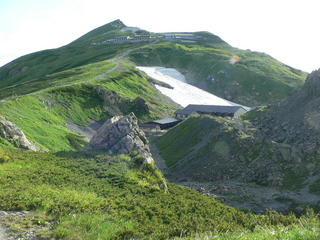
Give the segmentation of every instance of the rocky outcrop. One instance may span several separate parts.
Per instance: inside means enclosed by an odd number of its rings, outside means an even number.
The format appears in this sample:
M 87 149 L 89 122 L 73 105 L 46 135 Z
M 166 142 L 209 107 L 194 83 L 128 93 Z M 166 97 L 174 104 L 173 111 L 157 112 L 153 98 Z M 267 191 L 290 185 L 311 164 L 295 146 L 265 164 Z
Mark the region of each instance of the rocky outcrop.
M 117 154 L 134 154 L 137 159 L 141 161 L 140 164 L 152 163 L 153 159 L 148 145 L 146 137 L 143 131 L 139 128 L 138 123 L 136 116 L 131 112 L 128 116 L 116 116 L 112 118 L 107 121 L 99 128 L 97 132 L 92 138 L 86 150 L 105 150 Z
M 140 97 L 136 97 L 135 99 L 129 99 L 121 97 L 115 92 L 107 89 L 103 86 L 99 85 L 94 88 L 94 89 L 97 94 L 103 102 L 103 107 L 105 111 L 106 112 L 112 116 L 120 115 L 123 113 L 135 112 L 136 116 L 140 116 L 151 113 L 149 107 L 144 99 Z
M 94 89 L 99 97 L 102 99 L 104 108 L 105 111 L 110 113 L 112 115 L 120 115 L 121 113 L 121 112 L 118 106 L 120 105 L 121 99 L 117 93 L 113 91 L 107 90 L 103 87 L 104 86 L 99 85 L 94 88 Z
M 13 123 L 2 117 L 0 117 L 0 137 L 1 137 L 7 140 L 15 145 L 20 148 L 34 151 L 38 151 L 39 149 L 37 146 L 27 139 L 25 135 L 21 129 Z
M 160 85 L 158 86 L 164 87 L 170 89 L 174 89 L 172 86 L 164 82 L 162 82 L 158 80 L 151 77 L 149 77 L 147 78 L 149 82 L 155 85 Z

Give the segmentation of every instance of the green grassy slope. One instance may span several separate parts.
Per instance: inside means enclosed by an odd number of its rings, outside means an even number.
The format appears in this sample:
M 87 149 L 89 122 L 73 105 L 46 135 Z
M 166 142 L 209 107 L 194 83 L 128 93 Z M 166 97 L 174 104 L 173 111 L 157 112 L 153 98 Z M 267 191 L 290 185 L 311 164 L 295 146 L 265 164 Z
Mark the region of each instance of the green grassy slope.
M 198 233 L 220 233 L 232 231 L 247 231 L 252 230 L 257 226 L 275 226 L 280 224 L 287 225 L 299 223 L 299 219 L 291 215 L 285 216 L 275 213 L 270 213 L 266 215 L 256 215 L 249 213 L 245 213 L 222 204 L 213 199 L 186 188 L 169 183 L 168 193 L 158 186 L 163 180 L 162 175 L 151 166 L 144 170 L 136 169 L 134 160 L 127 156 L 110 156 L 97 153 L 63 152 L 54 154 L 50 153 L 38 153 L 16 150 L 4 150 L 0 147 L 0 154 L 1 160 L 6 155 L 6 161 L 0 164 L 0 210 L 31 210 L 44 213 L 54 221 L 53 229 L 45 235 L 53 235 L 58 239 L 76 239 L 80 240 L 103 239 L 168 239 L 181 236 L 188 236 Z
M 133 44 L 111 45 L 106 45 L 96 44 L 108 39 L 123 35 L 126 36 L 132 34 L 132 32 L 119 31 L 125 26 L 119 21 L 114 21 L 90 32 L 80 38 L 65 46 L 55 49 L 45 50 L 23 56 L 0 68 L 0 88 L 3 89 L 6 87 L 21 83 L 46 80 L 48 74 L 50 74 L 91 63 L 109 59 L 126 50 L 132 48 Z M 138 42 L 134 47 L 138 47 L 144 45 Z
M 314 219 L 314 224 L 310 224 L 308 221 L 302 221 L 297 225 L 292 226 L 288 227 L 266 227 L 258 228 L 252 232 L 243 232 L 220 234 L 215 234 L 211 235 L 207 234 L 200 237 L 180 238 L 176 238 L 182 240 L 197 240 L 201 239 L 212 240 L 281 240 L 316 240 L 320 238 L 320 234 L 318 228 L 319 228 L 318 224 L 317 219 Z
M 240 50 L 232 47 L 216 36 L 205 32 L 194 33 L 204 38 L 194 43 L 181 42 L 179 43 L 166 40 L 158 40 L 154 42 L 144 42 L 113 44 L 102 44 L 105 40 L 120 36 L 133 36 L 134 32 L 129 30 L 121 21 L 117 20 L 94 30 L 69 44 L 58 49 L 46 50 L 24 56 L 0 68 L 0 95 L 19 94 L 11 87 L 25 83 L 33 85 L 35 83 L 50 84 L 52 74 L 91 63 L 98 62 L 118 56 L 125 56 L 129 54 L 131 60 L 140 65 L 157 65 L 177 68 L 187 75 L 188 79 L 192 80 L 193 84 L 224 98 L 250 106 L 263 104 L 284 98 L 294 89 L 302 85 L 306 75 L 304 72 L 294 69 L 279 62 L 266 54 Z M 234 64 L 230 64 L 231 59 L 238 61 Z M 77 70 L 72 74 L 78 74 Z
M 213 43 L 209 40 L 201 41 L 197 44 L 188 43 L 163 42 L 139 49 L 130 53 L 131 59 L 140 65 L 158 65 L 177 68 L 182 72 L 196 85 L 208 91 L 235 102 L 250 106 L 269 103 L 284 98 L 294 89 L 302 85 L 306 76 L 304 72 L 297 70 L 285 65 L 265 54 L 237 49 L 222 43 Z M 239 62 L 233 64 L 229 63 L 232 58 Z
M 127 114 L 132 111 L 137 115 L 140 120 L 153 119 L 172 114 L 177 107 L 168 99 L 162 95 L 149 83 L 146 77 L 139 72 L 129 63 L 120 60 L 116 63 L 105 61 L 87 65 L 47 76 L 48 80 L 46 81 L 33 82 L 33 84 L 23 84 L 12 88 L 15 92 L 19 92 L 21 96 L 15 97 L 10 97 L 0 103 L 0 114 L 21 127 L 24 132 L 29 139 L 45 150 L 51 150 L 55 151 L 76 149 L 82 146 L 84 142 L 82 141 L 80 136 L 68 130 L 66 126 L 67 122 L 72 122 L 78 125 L 87 126 L 90 120 L 104 120 L 115 114 L 112 110 L 116 109 L 117 113 Z M 111 91 L 117 96 L 115 102 L 106 101 L 100 97 L 96 89 L 97 86 L 110 92 Z M 142 112 L 139 106 L 133 101 L 138 97 L 142 98 L 149 108 L 149 112 Z M 2 97 L 7 97 L 6 92 L 2 92 Z M 45 85 L 48 88 L 42 89 Z M 115 64 L 119 67 L 114 68 Z
M 165 159 L 173 174 L 181 178 L 190 178 L 196 181 L 210 181 L 223 180 L 224 178 L 242 181 L 253 182 L 263 185 L 274 186 L 296 190 L 301 188 L 306 178 L 315 172 L 307 168 L 308 164 L 314 164 L 316 170 L 318 168 L 318 155 L 304 152 L 302 149 L 292 147 L 286 144 L 280 144 L 264 138 L 261 134 L 248 123 L 238 120 L 234 121 L 217 117 L 202 116 L 200 117 L 192 117 L 181 123 L 161 137 L 157 143 L 161 156 Z

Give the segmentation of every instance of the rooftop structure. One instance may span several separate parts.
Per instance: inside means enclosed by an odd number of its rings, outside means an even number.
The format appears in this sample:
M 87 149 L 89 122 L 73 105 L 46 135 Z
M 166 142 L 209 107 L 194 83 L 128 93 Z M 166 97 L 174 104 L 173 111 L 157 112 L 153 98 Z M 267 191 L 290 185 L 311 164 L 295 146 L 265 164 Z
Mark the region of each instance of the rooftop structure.
M 176 118 L 180 119 L 184 119 L 191 115 L 195 113 L 200 114 L 207 114 L 216 116 L 229 117 L 237 117 L 247 112 L 247 110 L 241 106 L 230 106 L 210 105 L 189 105 L 183 109 L 175 111 Z
M 178 124 L 181 120 L 174 118 L 166 118 L 164 119 L 151 121 L 146 123 L 141 124 L 140 127 L 145 128 L 157 128 L 161 129 L 161 130 L 170 128 Z

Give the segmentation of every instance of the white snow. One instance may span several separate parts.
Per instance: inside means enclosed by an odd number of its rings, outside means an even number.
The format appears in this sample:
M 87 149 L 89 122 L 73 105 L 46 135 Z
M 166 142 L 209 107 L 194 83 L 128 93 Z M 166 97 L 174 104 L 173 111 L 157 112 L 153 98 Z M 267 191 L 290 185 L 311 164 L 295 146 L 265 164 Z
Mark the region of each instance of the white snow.
M 228 101 L 187 83 L 185 77 L 179 72 L 175 68 L 153 67 L 142 67 L 138 67 L 138 69 L 144 72 L 149 76 L 157 80 L 168 84 L 174 88 L 171 89 L 157 85 L 155 85 L 158 90 L 163 94 L 167 96 L 180 105 L 184 107 L 190 104 L 211 105 L 216 105 L 231 106 L 240 105 L 235 103 Z

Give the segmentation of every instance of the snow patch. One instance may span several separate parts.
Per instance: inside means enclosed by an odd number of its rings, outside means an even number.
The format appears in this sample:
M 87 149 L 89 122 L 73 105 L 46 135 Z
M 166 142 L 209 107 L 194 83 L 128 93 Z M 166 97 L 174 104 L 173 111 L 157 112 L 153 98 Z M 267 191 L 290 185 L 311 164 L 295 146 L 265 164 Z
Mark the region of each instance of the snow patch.
M 138 69 L 144 72 L 149 76 L 157 80 L 168 84 L 174 88 L 170 89 L 157 85 L 155 85 L 158 90 L 163 94 L 167 96 L 180 105 L 184 107 L 190 104 L 211 105 L 236 106 L 240 105 L 216 96 L 212 94 L 194 86 L 188 84 L 183 74 L 182 74 L 173 68 L 156 67 L 142 67 L 138 67 Z

